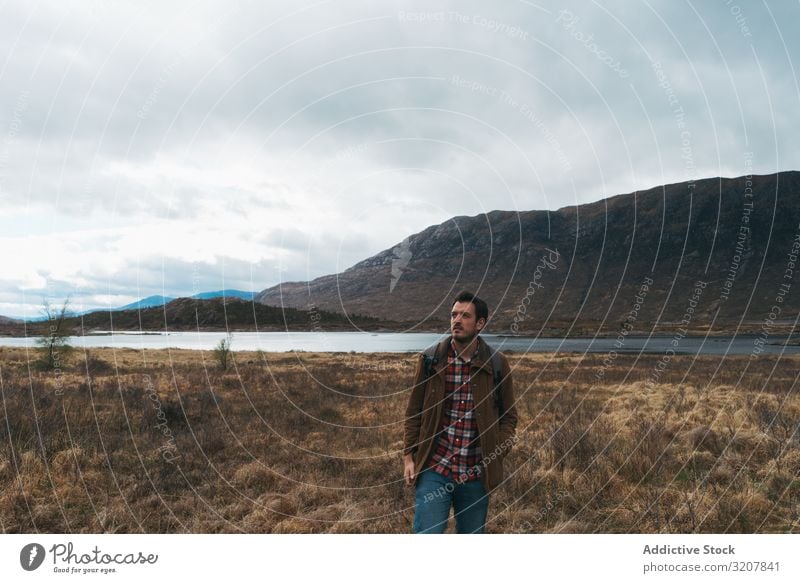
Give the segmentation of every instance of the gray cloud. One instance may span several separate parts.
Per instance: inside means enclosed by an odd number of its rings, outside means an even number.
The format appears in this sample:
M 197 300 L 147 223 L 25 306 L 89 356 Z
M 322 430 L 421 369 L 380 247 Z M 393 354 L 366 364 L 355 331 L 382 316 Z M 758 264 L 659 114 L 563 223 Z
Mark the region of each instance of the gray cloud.
M 687 178 L 745 173 L 744 154 L 751 151 L 756 174 L 797 168 L 796 114 L 799 94 L 795 63 L 800 44 L 790 27 L 800 11 L 796 4 L 621 2 L 543 6 L 514 1 L 493 7 L 481 2 L 368 2 L 362 0 L 297 4 L 245 2 L 179 3 L 6 3 L 0 11 L 0 48 L 8 58 L 0 70 L 0 228 L 16 237 L 7 243 L 26 250 L 25 224 L 37 238 L 50 227 L 53 239 L 107 250 L 117 268 L 75 262 L 49 291 L 61 295 L 81 280 L 90 296 L 110 273 L 115 287 L 101 293 L 122 295 L 136 283 L 127 274 L 138 259 L 146 263 L 141 294 L 157 293 L 159 266 L 145 236 L 137 248 L 136 228 L 156 234 L 165 220 L 183 239 L 165 239 L 162 251 L 169 268 L 169 293 L 179 293 L 196 266 L 233 265 L 238 283 L 260 289 L 286 278 L 303 279 L 340 270 L 448 217 L 502 209 L 558 208 Z M 20 258 L 0 284 L 0 298 L 12 298 L 58 270 L 31 250 L 28 267 Z M 118 227 L 121 231 L 88 235 L 100 225 Z M 221 241 L 216 250 L 206 244 L 209 237 Z

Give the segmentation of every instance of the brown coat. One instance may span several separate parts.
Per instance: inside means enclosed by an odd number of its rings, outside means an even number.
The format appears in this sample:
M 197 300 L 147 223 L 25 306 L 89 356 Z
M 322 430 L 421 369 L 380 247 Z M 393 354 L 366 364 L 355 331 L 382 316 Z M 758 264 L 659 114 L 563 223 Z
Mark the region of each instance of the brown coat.
M 486 344 L 479 334 L 478 339 L 478 354 L 472 359 L 470 369 L 476 420 L 478 427 L 483 469 L 483 483 L 488 493 L 503 481 L 503 460 L 514 443 L 517 418 L 510 366 L 505 356 L 501 354 L 502 368 L 502 381 L 498 388 L 500 392 L 505 413 L 498 421 L 498 410 L 493 394 L 493 375 L 491 355 Z M 414 382 L 405 415 L 404 434 L 404 454 L 413 453 L 416 477 L 424 469 L 432 453 L 442 413 L 445 393 L 445 371 L 447 364 L 446 352 L 451 339 L 449 335 L 439 345 L 437 353 L 439 360 L 427 382 L 423 382 L 424 370 L 424 355 L 420 354 L 417 363 Z

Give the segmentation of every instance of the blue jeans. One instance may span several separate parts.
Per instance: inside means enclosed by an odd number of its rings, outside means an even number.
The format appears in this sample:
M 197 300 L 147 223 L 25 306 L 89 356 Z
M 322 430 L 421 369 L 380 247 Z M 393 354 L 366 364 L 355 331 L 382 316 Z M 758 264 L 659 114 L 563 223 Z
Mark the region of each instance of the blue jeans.
M 429 468 L 425 468 L 418 477 L 415 494 L 415 511 L 413 529 L 415 534 L 436 534 L 443 533 L 447 526 L 451 505 L 454 509 L 457 534 L 482 534 L 484 531 L 490 497 L 486 493 L 481 479 L 460 483 L 439 474 Z

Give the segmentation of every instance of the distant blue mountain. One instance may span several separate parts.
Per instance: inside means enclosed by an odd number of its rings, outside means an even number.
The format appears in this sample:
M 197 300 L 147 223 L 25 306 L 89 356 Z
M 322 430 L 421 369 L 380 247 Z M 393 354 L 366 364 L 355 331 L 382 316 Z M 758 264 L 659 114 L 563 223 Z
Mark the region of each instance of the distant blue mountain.
M 94 309 L 83 313 L 89 313 L 99 311 L 119 311 L 133 309 L 142 309 L 162 306 L 178 298 L 169 296 L 153 295 L 142 299 L 138 301 L 121 307 L 104 310 Z M 206 292 L 202 292 L 189 297 L 196 299 L 206 300 L 220 297 L 235 298 L 246 300 L 252 300 L 257 292 L 249 292 L 231 289 Z
M 142 309 L 161 306 L 175 299 L 175 297 L 156 295 L 152 295 L 121 307 L 107 309 L 110 311 L 119 311 L 133 309 Z M 105 311 L 107 310 L 94 309 L 85 312 L 81 312 L 81 314 L 91 313 L 97 311 Z
M 159 307 L 179 298 L 170 296 L 152 295 L 129 304 L 120 307 L 108 308 L 97 308 L 79 312 L 70 312 L 70 316 L 80 316 L 100 311 L 118 311 Z M 202 292 L 191 296 L 192 299 L 206 300 L 221 297 L 241 299 L 251 301 L 258 292 L 252 292 L 230 289 L 216 291 Z M 45 320 L 44 316 L 43 317 L 28 318 L 27 321 L 34 322 Z
M 258 292 L 249 292 L 231 289 L 225 290 L 198 293 L 191 297 L 195 299 L 210 299 L 219 297 L 234 298 L 239 298 L 245 300 L 252 300 Z

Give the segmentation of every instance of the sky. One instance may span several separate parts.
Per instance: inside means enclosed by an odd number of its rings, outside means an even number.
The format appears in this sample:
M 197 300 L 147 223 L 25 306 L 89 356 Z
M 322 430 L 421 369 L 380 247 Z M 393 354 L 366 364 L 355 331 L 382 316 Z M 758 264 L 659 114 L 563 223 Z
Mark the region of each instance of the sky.
M 284 281 L 304 281 L 343 270 L 432 225 L 493 210 L 553 210 L 660 185 L 708 177 L 761 174 L 800 169 L 799 107 L 800 3 L 727 1 L 495 2 L 327 1 L 315 2 L 126 2 L 10 1 L 0 5 L 0 315 L 36 318 L 45 299 L 57 304 L 69 297 L 74 309 L 119 306 L 152 294 L 178 296 L 226 288 L 258 291 Z

